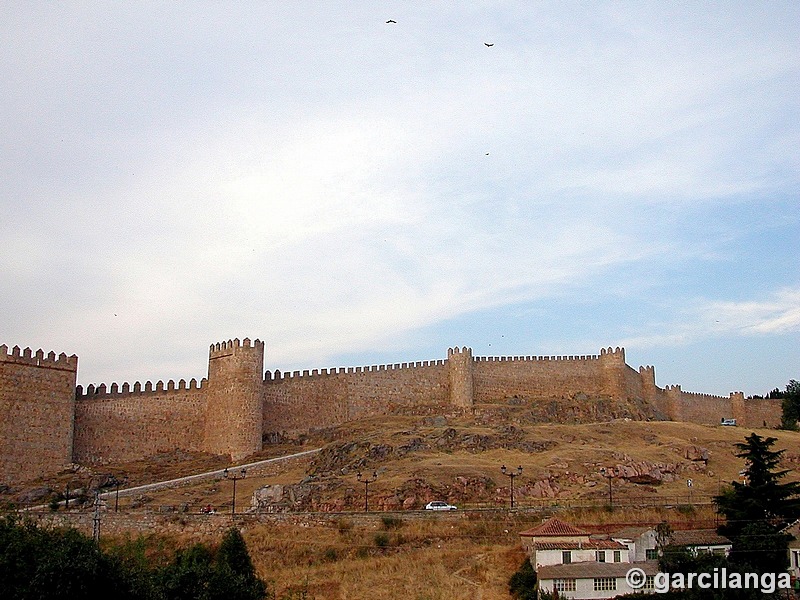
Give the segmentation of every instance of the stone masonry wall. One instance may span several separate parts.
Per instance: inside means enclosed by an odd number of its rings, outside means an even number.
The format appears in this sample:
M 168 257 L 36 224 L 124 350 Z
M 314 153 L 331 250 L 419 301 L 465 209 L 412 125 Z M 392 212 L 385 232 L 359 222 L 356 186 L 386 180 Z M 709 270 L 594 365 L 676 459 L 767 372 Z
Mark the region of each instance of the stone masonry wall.
M 97 388 L 90 386 L 86 393 L 78 396 L 75 413 L 74 461 L 83 464 L 129 461 L 162 452 L 177 449 L 202 451 L 207 401 L 207 382 L 204 378 L 199 385 L 193 378 L 188 385 L 182 379 L 177 386 L 170 380 L 166 386 L 160 381 L 154 386 L 148 381 L 143 387 L 137 382 L 132 388 L 124 383 L 121 391 L 115 383 L 108 392 L 103 384 Z
M 552 357 L 473 357 L 470 348 L 450 349 L 446 360 L 286 373 L 263 371 L 264 343 L 244 338 L 210 346 L 207 381 L 124 385 L 75 387 L 78 357 L 8 349 L 0 345 L 0 483 L 53 472 L 68 462 L 128 461 L 172 449 L 196 450 L 230 455 L 235 461 L 261 449 L 264 435 L 324 428 L 355 419 L 407 411 L 473 410 L 476 404 L 498 403 L 516 395 L 531 401 L 555 401 L 580 397 L 640 402 L 654 407 L 659 417 L 717 425 L 722 417 L 735 417 L 743 427 L 775 426 L 780 422 L 780 400 L 745 400 L 740 391 L 727 397 L 683 392 L 679 386 L 656 387 L 654 367 L 641 367 L 638 372 L 626 365 L 624 349 L 602 349 L 599 355 Z
M 590 395 L 600 395 L 605 393 L 599 356 L 590 356 L 548 357 L 476 357 L 474 367 L 475 403 L 493 403 L 515 396 L 533 399 L 567 398 L 581 392 Z
M 267 372 L 264 382 L 263 403 L 263 430 L 265 434 L 273 432 L 295 432 L 332 426 L 350 420 L 389 413 L 398 408 L 416 405 L 442 404 L 449 402 L 449 380 L 445 361 L 433 361 L 341 369 L 327 369 L 280 374 Z
M 732 396 L 732 407 L 733 415 L 739 425 L 754 428 L 763 427 L 766 422 L 766 427 L 776 427 L 780 425 L 782 414 L 782 401 L 779 399 L 745 399 L 743 393 L 734 393 Z
M 237 339 L 211 345 L 209 355 L 208 387 L 203 448 L 207 451 L 215 454 L 230 455 L 234 462 L 262 449 L 262 414 L 263 410 L 262 383 L 264 344 L 260 341 L 246 338 L 241 342 Z
M 34 354 L 29 347 L 22 351 L 15 346 L 9 354 L 7 346 L 1 345 L 0 350 L 0 483 L 11 483 L 37 477 L 40 473 L 60 468 L 72 461 L 73 421 L 78 357 L 62 353 L 57 357 L 52 351 L 47 355 L 40 349 Z

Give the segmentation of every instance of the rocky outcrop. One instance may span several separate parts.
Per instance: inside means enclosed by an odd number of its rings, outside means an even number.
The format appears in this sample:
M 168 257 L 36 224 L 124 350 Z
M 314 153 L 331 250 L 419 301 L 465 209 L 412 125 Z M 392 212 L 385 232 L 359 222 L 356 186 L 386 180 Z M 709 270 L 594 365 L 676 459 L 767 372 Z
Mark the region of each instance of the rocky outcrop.
M 508 397 L 504 404 L 489 404 L 475 405 L 475 421 L 483 424 L 510 423 L 524 424 L 558 423 L 572 424 L 579 423 L 591 423 L 623 419 L 644 421 L 653 420 L 668 420 L 667 416 L 650 403 L 643 400 L 617 400 L 599 397 L 590 397 L 585 394 L 576 394 L 570 397 L 544 399 L 519 396 Z
M 708 449 L 695 445 L 689 445 L 684 450 L 684 459 L 691 461 L 701 461 L 707 463 L 709 459 L 709 453 Z
M 423 435 L 416 435 L 408 431 L 409 440 L 396 446 L 383 443 L 374 444 L 370 442 L 354 442 L 331 444 L 318 453 L 313 460 L 309 469 L 309 474 L 321 477 L 344 475 L 374 468 L 379 464 L 393 458 L 400 458 L 412 453 L 421 452 L 442 452 L 446 453 L 459 452 L 479 453 L 495 449 L 517 450 L 528 453 L 544 452 L 556 446 L 558 442 L 548 441 L 536 441 L 527 439 L 523 430 L 514 426 L 505 426 L 490 434 L 482 434 L 461 430 L 451 427 L 436 430 Z

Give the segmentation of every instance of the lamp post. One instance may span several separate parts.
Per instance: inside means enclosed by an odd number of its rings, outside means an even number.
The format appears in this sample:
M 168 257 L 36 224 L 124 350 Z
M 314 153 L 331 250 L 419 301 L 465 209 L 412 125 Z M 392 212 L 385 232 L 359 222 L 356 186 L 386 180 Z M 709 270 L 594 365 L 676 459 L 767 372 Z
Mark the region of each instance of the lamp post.
M 377 472 L 373 472 L 372 476 L 371 478 L 363 477 L 361 472 L 357 472 L 357 480 L 365 484 L 365 512 L 369 512 L 368 497 L 368 486 L 372 483 L 377 479 Z
M 603 476 L 607 477 L 608 481 L 609 504 L 610 508 L 613 508 L 613 502 L 612 483 L 611 479 L 613 474 L 607 469 L 604 466 L 600 471 Z
M 114 476 L 112 480 L 111 484 L 115 489 L 115 500 L 114 511 L 118 513 L 119 499 L 119 490 L 121 486 L 128 482 L 126 477 L 121 479 Z
M 502 464 L 501 469 L 501 473 L 506 476 L 510 477 L 510 508 L 513 509 L 514 507 L 514 478 L 522 474 L 523 468 L 519 465 L 515 471 L 508 470 L 506 466 Z
M 236 486 L 237 480 L 242 479 L 246 477 L 246 468 L 242 468 L 239 474 L 229 472 L 226 467 L 223 472 L 224 478 L 233 480 L 233 486 L 232 507 L 231 512 L 232 516 L 235 515 Z

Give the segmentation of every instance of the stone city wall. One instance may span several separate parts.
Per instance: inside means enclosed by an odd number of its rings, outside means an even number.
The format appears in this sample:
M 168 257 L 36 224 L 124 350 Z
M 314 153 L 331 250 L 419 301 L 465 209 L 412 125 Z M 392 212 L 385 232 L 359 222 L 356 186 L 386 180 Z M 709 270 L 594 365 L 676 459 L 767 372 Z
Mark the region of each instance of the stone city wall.
M 450 348 L 444 360 L 361 367 L 339 368 L 286 373 L 263 371 L 264 343 L 244 338 L 210 345 L 208 379 L 151 384 L 76 387 L 77 357 L 47 355 L 0 346 L 0 483 L 53 472 L 69 461 L 85 463 L 131 460 L 174 449 L 229 454 L 234 461 L 261 450 L 263 438 L 276 433 L 294 433 L 329 427 L 355 419 L 397 413 L 456 410 L 464 412 L 517 397 L 533 402 L 627 402 L 618 410 L 643 418 L 664 418 L 714 424 L 731 417 L 748 426 L 777 425 L 780 421 L 780 401 L 745 400 L 740 391 L 727 397 L 683 392 L 679 386 L 656 387 L 654 367 L 641 367 L 638 372 L 626 364 L 624 349 L 603 348 L 598 355 L 571 356 L 473 357 L 470 348 Z M 551 406 L 548 412 L 558 418 L 562 413 Z
M 202 452 L 207 404 L 207 381 L 191 379 L 190 383 L 169 381 L 166 386 L 160 380 L 155 386 L 150 382 L 130 386 L 126 383 L 120 388 L 114 383 L 107 392 L 105 384 L 98 387 L 90 386 L 85 394 L 79 385 L 75 414 L 75 435 L 73 453 L 74 462 L 85 464 L 130 461 L 161 452 L 179 449 Z
M 0 345 L 0 483 L 20 481 L 64 466 L 72 462 L 73 430 L 73 419 L 78 358 L 61 353 L 57 357 L 53 351 L 46 355 L 41 349 L 34 353 L 29 347 L 22 351 L 17 345 L 9 352 L 7 346 Z
M 417 405 L 448 403 L 449 384 L 445 360 L 339 369 L 327 369 L 288 373 L 266 373 L 263 390 L 263 430 L 265 434 L 273 432 L 296 432 L 333 426 L 351 420 L 390 413 L 399 408 Z

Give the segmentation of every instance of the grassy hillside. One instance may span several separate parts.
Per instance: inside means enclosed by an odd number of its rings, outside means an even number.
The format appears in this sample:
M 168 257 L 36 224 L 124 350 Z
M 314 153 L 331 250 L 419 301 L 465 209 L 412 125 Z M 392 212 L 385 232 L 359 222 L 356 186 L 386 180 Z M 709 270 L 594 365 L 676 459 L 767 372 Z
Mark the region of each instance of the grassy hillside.
M 618 420 L 587 424 L 526 424 L 511 418 L 492 424 L 463 417 L 398 416 L 360 421 L 317 433 L 291 444 L 266 448 L 257 458 L 321 447 L 320 453 L 284 464 L 275 463 L 237 482 L 237 509 L 246 510 L 256 489 L 280 485 L 295 495 L 284 507 L 344 511 L 326 524 L 254 524 L 243 531 L 260 577 L 271 582 L 279 596 L 331 599 L 344 598 L 492 599 L 507 598 L 507 580 L 524 558 L 517 533 L 538 523 L 547 512 L 557 510 L 560 517 L 580 525 L 656 523 L 664 519 L 687 526 L 695 523 L 707 526 L 716 517 L 711 506 L 701 504 L 737 475 L 745 463 L 734 456 L 735 446 L 752 430 L 671 422 Z M 499 472 L 501 465 L 524 467 L 515 484 L 517 506 L 542 506 L 543 512 L 466 512 L 462 518 L 438 516 L 421 520 L 398 513 L 369 525 L 347 517 L 347 511 L 362 510 L 364 486 L 356 480 L 356 472 L 378 473 L 377 481 L 370 486 L 371 509 L 419 508 L 432 498 L 449 500 L 463 508 L 508 506 L 509 480 Z M 101 479 L 110 472 L 138 484 L 222 467 L 226 462 L 220 457 L 173 452 L 132 463 L 65 473 L 52 480 L 35 482 L 34 486 L 62 487 L 67 479 Z M 209 503 L 221 511 L 229 510 L 233 482 L 217 479 L 121 501 L 121 509 L 136 512 L 186 504 L 192 512 Z M 756 429 L 757 433 L 778 438 L 774 448 L 786 450 L 783 467 L 791 470 L 787 479 L 800 479 L 794 468 L 800 461 L 800 433 Z M 613 470 L 612 487 L 616 509 L 608 511 L 608 481 L 601 472 L 602 467 Z M 652 499 L 653 507 L 623 506 L 642 503 L 640 498 Z M 188 543 L 189 539 L 171 539 L 168 545 Z M 685 481 L 691 478 L 693 507 Z

